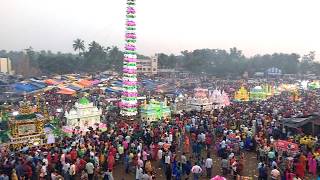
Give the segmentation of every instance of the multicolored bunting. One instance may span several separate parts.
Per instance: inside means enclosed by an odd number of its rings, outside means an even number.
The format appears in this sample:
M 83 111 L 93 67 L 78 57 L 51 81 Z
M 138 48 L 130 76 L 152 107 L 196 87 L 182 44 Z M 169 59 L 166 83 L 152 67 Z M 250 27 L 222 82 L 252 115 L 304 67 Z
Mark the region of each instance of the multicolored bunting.
M 136 15 L 135 6 L 135 0 L 127 0 L 127 9 L 126 20 L 125 49 L 124 59 L 123 66 L 123 88 L 121 102 L 121 114 L 124 116 L 135 116 L 137 113 L 137 107 L 138 103 L 137 98 L 138 94 L 137 89 L 137 69 L 136 64 L 137 60 L 136 45 L 136 32 L 135 34 L 136 26 L 135 19 Z

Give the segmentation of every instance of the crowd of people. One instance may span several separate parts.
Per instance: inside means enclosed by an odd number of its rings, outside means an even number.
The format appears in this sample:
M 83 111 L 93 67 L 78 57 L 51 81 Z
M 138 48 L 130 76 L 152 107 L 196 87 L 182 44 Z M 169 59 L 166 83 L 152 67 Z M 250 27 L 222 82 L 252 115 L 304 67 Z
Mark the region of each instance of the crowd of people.
M 81 133 L 74 133 L 68 137 L 64 137 L 52 147 L 41 146 L 25 148 L 21 150 L 2 148 L 0 158 L 0 180 L 51 179 L 55 180 L 64 179 L 69 180 L 79 179 L 83 180 L 104 179 L 132 179 L 141 180 L 162 179 L 173 180 L 190 179 L 209 179 L 216 175 L 221 175 L 229 179 L 249 178 L 265 180 L 270 179 L 275 180 L 316 179 L 320 165 L 320 158 L 313 154 L 318 151 L 317 146 L 309 147 L 297 143 L 292 136 L 296 133 L 282 127 L 278 122 L 285 118 L 306 117 L 319 109 L 319 99 L 314 91 L 300 91 L 300 102 L 293 101 L 288 93 L 272 97 L 266 101 L 252 102 L 236 102 L 227 107 L 209 112 L 185 112 L 175 115 L 168 121 L 164 120 L 154 123 L 135 121 L 125 121 L 119 117 L 111 120 L 105 114 L 102 118 L 107 125 L 107 131 L 97 129 Z M 51 107 L 50 111 L 55 111 L 59 107 L 66 111 L 71 108 L 73 103 L 78 98 L 62 99 L 53 94 L 48 94 L 47 98 Z M 273 143 L 280 139 L 299 144 L 299 151 L 291 151 L 290 146 L 286 149 L 278 149 Z M 104 106 L 96 95 L 89 95 L 90 100 L 98 106 Z M 252 163 L 256 163 L 254 173 L 249 172 Z M 307 133 L 300 130 L 300 134 Z

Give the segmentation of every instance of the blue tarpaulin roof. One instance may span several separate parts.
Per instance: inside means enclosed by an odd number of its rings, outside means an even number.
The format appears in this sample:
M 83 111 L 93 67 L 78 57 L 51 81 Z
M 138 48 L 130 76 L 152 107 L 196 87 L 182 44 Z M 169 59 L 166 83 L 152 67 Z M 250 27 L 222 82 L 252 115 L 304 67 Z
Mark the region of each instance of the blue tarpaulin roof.
M 119 90 L 118 90 L 110 88 L 106 88 L 105 91 L 106 92 L 116 92 L 117 93 L 121 91 Z
M 69 85 L 66 87 L 76 91 L 80 91 L 81 89 L 82 88 L 71 85 Z
M 30 84 L 39 88 L 39 89 L 43 89 L 43 88 L 47 87 L 45 83 L 39 82 L 31 82 Z
M 38 87 L 34 85 L 27 83 L 15 83 L 13 86 L 15 90 L 15 91 L 20 92 L 30 92 L 41 89 L 41 88 Z

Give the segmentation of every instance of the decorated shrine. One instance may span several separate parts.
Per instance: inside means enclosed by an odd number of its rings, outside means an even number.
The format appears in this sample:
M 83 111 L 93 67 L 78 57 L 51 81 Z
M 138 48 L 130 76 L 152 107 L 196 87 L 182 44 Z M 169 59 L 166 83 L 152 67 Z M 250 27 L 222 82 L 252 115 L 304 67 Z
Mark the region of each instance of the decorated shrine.
M 293 90 L 295 91 L 291 91 L 291 95 L 292 101 L 296 102 L 300 101 L 300 98 L 298 90 Z
M 102 110 L 93 105 L 94 104 L 87 99 L 88 98 L 83 97 L 78 101 L 80 102 L 76 102 L 74 106 L 70 111 L 65 113 L 65 116 L 67 120 L 67 126 L 70 127 L 77 128 L 82 130 L 86 130 L 90 127 L 94 127 L 99 124 L 100 124 L 100 118 L 102 114 Z
M 308 88 L 312 90 L 320 89 L 320 82 L 318 81 L 312 81 L 314 82 L 310 82 L 308 85 Z
M 249 101 L 249 93 L 246 88 L 242 86 L 235 94 L 234 99 L 236 101 Z
M 123 88 L 121 99 L 121 114 L 128 117 L 130 116 L 134 116 L 138 113 L 137 109 L 138 105 L 137 96 L 138 96 L 137 85 L 137 66 L 136 37 L 136 25 L 135 16 L 136 18 L 135 0 L 127 0 L 126 23 L 126 30 L 125 39 L 126 43 L 125 48 L 123 64 L 123 75 L 122 79 L 124 84 L 122 84 Z
M 267 93 L 265 92 L 265 88 L 264 90 L 261 86 L 257 86 L 253 88 L 250 91 L 250 100 L 258 101 L 261 100 L 266 100 L 267 98 Z
M 281 93 L 282 92 L 287 91 L 291 92 L 297 90 L 298 88 L 296 84 L 281 84 L 278 88 L 277 90 Z
M 34 113 L 30 104 L 28 101 L 24 100 L 25 101 L 21 102 L 19 111 L 17 115 L 15 116 L 9 117 L 8 124 L 10 130 L 8 134 L 9 142 L 8 142 L 12 147 L 33 146 L 44 144 L 46 143 L 46 136 L 44 130 L 44 123 L 47 121 L 45 117 L 40 114 L 38 114 Z
M 268 98 L 275 95 L 276 91 L 275 93 L 275 89 L 273 85 L 266 84 L 262 86 L 262 88 L 267 97 Z
M 193 97 L 189 97 L 187 100 L 187 106 L 188 110 L 193 111 L 211 111 L 213 108 L 213 104 L 212 99 L 209 98 L 209 94 L 208 89 L 196 88 L 195 90 L 194 88 L 194 93 Z
M 222 108 L 226 106 L 229 106 L 230 105 L 230 101 L 228 95 L 228 94 L 223 91 L 222 92 L 216 89 L 217 90 L 215 90 L 210 93 L 209 92 L 209 97 L 211 101 L 213 104 L 213 108 L 216 109 Z
M 150 100 L 148 104 L 146 100 L 142 106 L 141 104 L 140 111 L 141 118 L 143 121 L 147 121 L 151 122 L 156 121 L 163 119 L 170 119 L 171 117 L 171 111 L 169 106 L 167 106 L 167 102 L 166 97 L 164 101 L 165 102 L 160 102 L 153 99 Z
M 172 109 L 175 114 L 181 113 L 182 111 L 186 109 L 186 99 L 184 95 L 180 93 L 175 99 L 173 104 L 172 105 Z

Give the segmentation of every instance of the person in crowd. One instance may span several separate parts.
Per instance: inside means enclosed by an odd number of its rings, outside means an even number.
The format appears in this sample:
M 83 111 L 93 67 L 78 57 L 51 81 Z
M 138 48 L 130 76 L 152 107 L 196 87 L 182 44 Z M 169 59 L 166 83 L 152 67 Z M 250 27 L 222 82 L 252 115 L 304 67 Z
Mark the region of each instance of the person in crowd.
M 193 175 L 194 179 L 195 180 L 199 180 L 200 176 L 202 172 L 203 171 L 201 167 L 196 163 L 192 168 L 191 171 Z
M 212 171 L 213 161 L 214 160 L 210 157 L 210 153 L 209 155 L 208 153 L 207 158 L 205 162 L 205 166 L 207 174 L 207 178 L 211 178 Z

